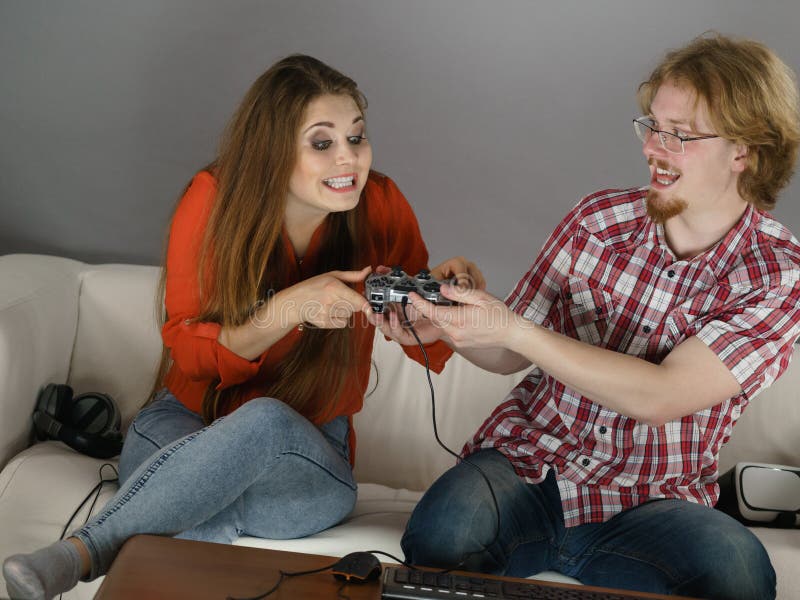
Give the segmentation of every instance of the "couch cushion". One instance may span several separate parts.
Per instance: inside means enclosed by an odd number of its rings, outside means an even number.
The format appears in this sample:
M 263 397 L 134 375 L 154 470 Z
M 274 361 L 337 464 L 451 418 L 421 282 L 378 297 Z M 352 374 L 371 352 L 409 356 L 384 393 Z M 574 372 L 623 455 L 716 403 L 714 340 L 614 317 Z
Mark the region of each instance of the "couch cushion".
M 31 417 L 40 388 L 46 383 L 66 381 L 75 334 L 78 306 L 79 273 L 84 264 L 64 258 L 34 255 L 9 255 L 0 257 L 0 365 L 0 379 L 3 383 L 0 398 L 0 467 L 30 443 Z
M 397 343 L 386 341 L 382 335 L 376 335 L 373 356 L 374 361 L 369 390 L 375 390 L 365 398 L 363 409 L 354 419 L 358 442 L 355 471 L 358 481 L 419 490 L 427 489 L 440 474 L 455 464 L 455 459 L 439 446 L 435 440 L 432 419 L 431 393 L 423 366 L 409 359 Z M 523 373 L 511 375 L 495 375 L 482 370 L 458 355 L 454 355 L 447 363 L 441 374 L 431 373 L 434 388 L 437 429 L 441 440 L 456 453 L 513 386 L 523 377 Z
M 738 462 L 746 461 L 800 466 L 800 436 L 797 432 L 800 425 L 800 358 L 795 345 L 795 356 L 786 372 L 771 386 L 753 399 L 733 429 L 730 441 L 721 449 L 719 468 L 721 475 Z
M 69 382 L 76 394 L 94 391 L 109 394 L 117 403 L 123 416 L 123 430 L 147 398 L 153 384 L 155 373 L 161 353 L 161 341 L 156 318 L 156 290 L 160 268 L 132 265 L 91 265 L 82 273 L 78 324 L 71 364 Z

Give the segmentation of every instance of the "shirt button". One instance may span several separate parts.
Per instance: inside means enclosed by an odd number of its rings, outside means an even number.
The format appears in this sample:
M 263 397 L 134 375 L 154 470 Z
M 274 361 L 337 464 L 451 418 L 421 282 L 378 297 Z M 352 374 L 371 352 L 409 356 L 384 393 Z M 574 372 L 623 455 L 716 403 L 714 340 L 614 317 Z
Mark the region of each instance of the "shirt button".
M 602 307 L 596 307 L 595 311 L 598 315 L 602 313 Z
M 565 294 L 565 298 L 568 300 L 570 300 L 572 298 L 572 294 L 568 292 Z
M 582 465 L 585 466 L 589 466 L 590 462 L 590 459 L 588 458 L 583 458 L 581 461 Z
M 643 328 L 643 332 L 646 333 L 646 334 L 651 332 L 651 327 L 647 325 L 646 324 Z
M 603 425 L 599 427 L 599 433 L 602 434 L 606 434 L 607 432 L 607 427 Z
M 673 278 L 675 275 L 676 274 L 674 270 L 670 269 L 667 273 L 667 274 L 669 278 Z

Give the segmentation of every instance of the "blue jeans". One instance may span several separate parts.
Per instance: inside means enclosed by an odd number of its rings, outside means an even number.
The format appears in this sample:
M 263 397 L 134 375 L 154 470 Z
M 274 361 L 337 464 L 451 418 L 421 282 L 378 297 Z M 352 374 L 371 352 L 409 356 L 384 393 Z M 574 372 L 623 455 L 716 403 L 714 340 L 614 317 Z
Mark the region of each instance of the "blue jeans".
M 466 461 L 478 465 L 492 483 L 500 511 L 500 530 L 496 541 L 497 516 L 490 492 L 480 473 L 463 461 L 441 476 L 422 498 L 409 521 L 401 543 L 407 560 L 414 564 L 450 569 L 466 558 L 462 569 L 524 578 L 545 570 L 556 570 L 590 585 L 717 599 L 768 600 L 775 597 L 776 576 L 762 543 L 744 526 L 720 511 L 683 500 L 656 500 L 622 512 L 607 521 L 566 528 L 554 470 L 539 484 L 528 484 L 516 474 L 510 462 L 497 450 L 484 450 L 471 455 Z
M 137 415 L 128 431 L 120 460 L 120 489 L 96 517 L 73 534 L 87 546 L 92 560 L 91 579 L 105 573 L 125 540 L 136 534 L 149 533 L 198 540 L 228 543 L 243 534 L 276 539 L 304 537 L 331 527 L 350 513 L 356 501 L 356 486 L 349 462 L 347 417 L 339 417 L 318 428 L 282 402 L 265 397 L 252 400 L 205 428 L 201 419 L 165 390 L 160 397 Z

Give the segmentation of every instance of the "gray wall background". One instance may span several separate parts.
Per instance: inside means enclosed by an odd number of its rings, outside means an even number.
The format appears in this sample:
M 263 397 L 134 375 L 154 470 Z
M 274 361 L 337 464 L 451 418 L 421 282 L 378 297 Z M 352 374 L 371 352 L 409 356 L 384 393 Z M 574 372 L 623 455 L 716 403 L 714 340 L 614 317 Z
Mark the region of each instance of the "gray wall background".
M 139 0 L 0 0 L 0 253 L 35 252 L 64 255 L 92 262 L 159 263 L 170 212 L 183 185 L 214 153 L 219 134 L 250 83 L 271 63 L 292 51 L 313 54 L 355 78 L 369 98 L 368 131 L 375 153 L 374 166 L 393 177 L 415 208 L 434 263 L 454 254 L 468 255 L 484 269 L 491 290 L 502 296 L 526 269 L 553 227 L 581 196 L 604 187 L 626 187 L 646 183 L 649 175 L 629 120 L 637 114 L 634 89 L 666 51 L 709 29 L 759 39 L 773 48 L 795 69 L 800 68 L 800 4 L 795 0 L 624 1 L 444 0 Z M 795 181 L 784 193 L 775 216 L 800 234 L 799 184 Z

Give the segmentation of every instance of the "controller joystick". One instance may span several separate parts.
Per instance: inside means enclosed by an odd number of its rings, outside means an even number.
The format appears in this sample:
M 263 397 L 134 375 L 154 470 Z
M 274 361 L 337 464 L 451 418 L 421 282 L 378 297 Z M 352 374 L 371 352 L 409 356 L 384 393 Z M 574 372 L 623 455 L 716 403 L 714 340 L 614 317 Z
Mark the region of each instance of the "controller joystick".
M 422 270 L 413 277 L 406 274 L 401 267 L 395 266 L 389 274 L 374 273 L 367 277 L 365 284 L 365 295 L 369 301 L 373 311 L 378 314 L 383 313 L 388 303 L 407 301 L 409 292 L 414 292 L 434 304 L 448 306 L 458 304 L 440 295 L 441 283 L 452 283 L 452 280 L 442 282 L 434 280 L 428 270 Z

